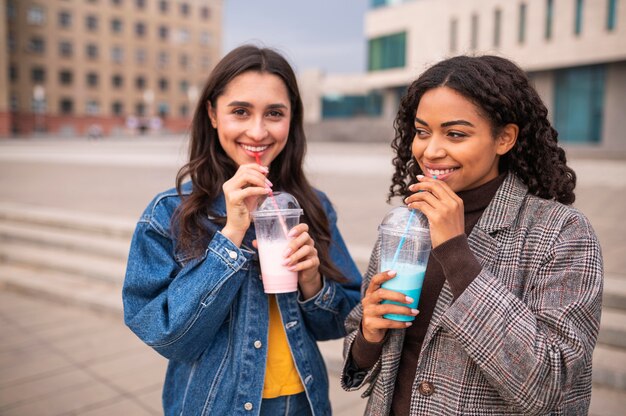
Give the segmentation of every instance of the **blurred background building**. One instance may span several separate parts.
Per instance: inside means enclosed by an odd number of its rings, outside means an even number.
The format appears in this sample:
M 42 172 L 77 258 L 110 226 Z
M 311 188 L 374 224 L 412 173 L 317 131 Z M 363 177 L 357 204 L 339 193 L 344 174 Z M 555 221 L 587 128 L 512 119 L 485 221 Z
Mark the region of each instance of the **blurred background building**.
M 626 4 L 618 0 L 371 0 L 365 19 L 365 34 L 368 44 L 367 73 L 355 76 L 326 75 L 311 70 L 302 76 L 303 88 L 311 105 L 307 110 L 308 121 L 313 124 L 322 122 L 330 127 L 319 133 L 328 136 L 341 131 L 347 119 L 360 124 L 359 135 L 361 140 L 378 140 L 370 135 L 390 134 L 383 126 L 390 126 L 401 96 L 410 82 L 429 66 L 444 58 L 460 54 L 496 54 L 513 60 L 526 70 L 549 109 L 549 113 L 562 141 L 606 149 L 626 149 L 624 109 L 626 105 Z
M 0 0 L 0 132 L 0 136 L 46 133 L 68 136 L 87 134 L 119 134 L 150 129 L 177 132 L 185 130 L 188 126 L 199 90 L 221 53 L 221 28 L 222 0 Z

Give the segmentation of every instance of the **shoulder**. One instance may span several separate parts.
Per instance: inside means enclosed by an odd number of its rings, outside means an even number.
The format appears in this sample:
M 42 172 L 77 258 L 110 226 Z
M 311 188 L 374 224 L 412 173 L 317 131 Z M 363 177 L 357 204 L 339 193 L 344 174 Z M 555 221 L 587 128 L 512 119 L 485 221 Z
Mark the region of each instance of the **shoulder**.
M 332 221 L 336 220 L 336 212 L 334 208 L 332 203 L 326 194 L 322 191 L 316 188 L 313 188 L 315 194 L 318 198 L 323 208 L 325 213 Z
M 532 195 L 528 194 L 525 199 L 520 212 L 520 220 L 532 228 L 536 228 L 545 231 L 550 231 L 561 234 L 581 234 L 595 239 L 595 233 L 591 224 L 587 217 L 579 210 L 572 206 L 563 204 L 553 200 L 548 200 Z
M 190 195 L 192 188 L 191 182 L 185 182 L 181 188 L 181 193 L 180 195 L 175 187 L 159 193 L 153 198 L 144 211 L 139 221 L 148 223 L 167 236 L 171 219 L 181 202 L 181 196 Z

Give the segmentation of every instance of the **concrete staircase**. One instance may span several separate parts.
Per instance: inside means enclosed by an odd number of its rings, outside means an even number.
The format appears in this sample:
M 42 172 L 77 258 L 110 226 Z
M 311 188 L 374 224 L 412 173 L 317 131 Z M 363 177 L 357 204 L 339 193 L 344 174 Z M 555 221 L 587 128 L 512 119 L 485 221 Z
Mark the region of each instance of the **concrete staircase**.
M 37 207 L 5 203 L 0 203 L 0 286 L 5 288 L 97 310 L 120 316 L 122 309 L 121 292 L 128 250 L 135 222 L 130 220 L 120 220 Z M 626 406 L 626 276 L 608 275 L 605 279 L 602 322 L 598 344 L 594 353 L 594 387 L 591 414 L 595 416 L 621 415 Z M 341 341 L 332 341 L 319 344 L 331 372 L 339 372 L 341 367 Z

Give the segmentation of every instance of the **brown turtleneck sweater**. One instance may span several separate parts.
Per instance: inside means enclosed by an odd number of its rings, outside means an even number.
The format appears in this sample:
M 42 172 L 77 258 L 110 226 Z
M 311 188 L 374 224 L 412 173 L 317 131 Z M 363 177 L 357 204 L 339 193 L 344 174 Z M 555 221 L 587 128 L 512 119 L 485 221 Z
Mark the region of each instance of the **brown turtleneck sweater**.
M 432 250 L 430 255 L 418 308 L 420 312 L 416 317 L 412 326 L 406 329 L 404 343 L 392 401 L 392 414 L 397 415 L 410 415 L 410 404 L 417 364 L 423 341 L 432 317 L 438 298 L 446 279 L 456 300 L 480 272 L 481 266 L 469 248 L 467 237 L 492 199 L 507 174 L 502 174 L 491 181 L 474 189 L 456 193 L 464 202 L 465 233 L 450 239 Z M 380 357 L 384 340 L 379 343 L 369 343 L 360 330 L 352 346 L 351 355 L 355 365 L 361 369 L 370 369 Z

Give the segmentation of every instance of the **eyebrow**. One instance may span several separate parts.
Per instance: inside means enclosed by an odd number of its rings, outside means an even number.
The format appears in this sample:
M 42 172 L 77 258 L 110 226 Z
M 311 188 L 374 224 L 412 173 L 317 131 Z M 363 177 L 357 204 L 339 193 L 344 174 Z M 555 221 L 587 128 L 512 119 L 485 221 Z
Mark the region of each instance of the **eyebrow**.
M 441 122 L 441 127 L 447 127 L 457 125 L 462 125 L 466 126 L 475 127 L 471 122 L 464 120 L 451 120 L 453 121 L 449 121 L 442 123 Z M 428 123 L 422 120 L 417 117 L 415 117 L 415 121 L 427 127 L 429 127 Z
M 228 104 L 228 106 L 233 107 L 243 107 L 250 108 L 254 106 L 251 103 L 243 101 L 233 101 Z M 285 109 L 289 108 L 284 104 L 280 103 L 274 103 L 276 104 L 271 104 L 266 107 L 269 109 Z

